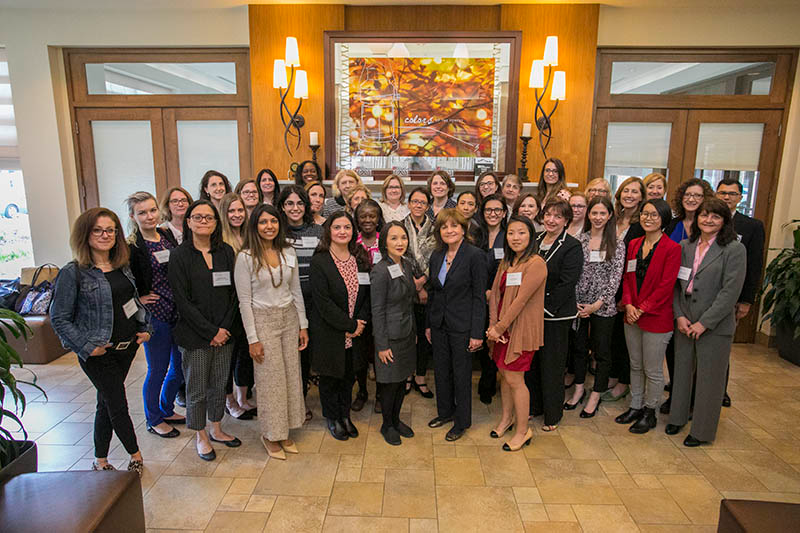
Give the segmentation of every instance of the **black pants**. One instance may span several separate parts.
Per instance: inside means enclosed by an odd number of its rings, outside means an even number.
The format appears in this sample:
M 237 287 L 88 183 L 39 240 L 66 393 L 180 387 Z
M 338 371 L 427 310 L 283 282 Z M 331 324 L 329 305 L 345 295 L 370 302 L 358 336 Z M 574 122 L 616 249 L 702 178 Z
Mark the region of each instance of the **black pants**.
M 357 396 L 365 400 L 368 398 L 367 379 L 369 364 L 374 362 L 374 343 L 371 325 L 368 323 L 362 335 L 364 342 L 362 348 L 353 350 L 354 356 L 354 369 L 355 379 L 358 384 L 358 389 Z
M 85 361 L 79 358 L 79 363 L 84 372 L 97 390 L 97 402 L 94 427 L 95 458 L 107 458 L 113 431 L 115 432 L 128 453 L 133 454 L 139 451 L 137 440 L 132 421 L 129 414 L 125 388 L 125 381 L 139 345 L 134 342 L 127 349 L 117 351 L 109 350 L 102 356 L 91 356 Z
M 572 357 L 574 362 L 575 384 L 584 384 L 588 361 L 588 356 L 590 345 L 597 363 L 593 391 L 601 393 L 608 389 L 609 374 L 611 366 L 611 348 L 613 331 L 615 323 L 615 317 L 603 317 L 592 314 L 589 318 L 578 318 L 578 328 L 574 335 L 574 342 L 572 346 Z
M 484 342 L 477 354 L 481 368 L 481 373 L 478 384 L 478 392 L 481 399 L 486 399 L 490 400 L 497 393 L 497 367 L 493 360 L 490 351 Z M 488 320 L 489 314 L 487 306 L 486 319 L 484 329 L 488 329 Z
M 249 353 L 249 345 L 246 334 L 242 333 L 234 339 L 233 351 L 231 357 L 231 362 L 230 369 L 226 385 L 226 394 L 232 394 L 234 381 L 237 386 L 252 388 L 254 384 L 254 372 L 253 361 Z
M 319 380 L 319 391 L 323 414 L 323 417 L 334 420 L 341 420 L 350 416 L 350 407 L 352 400 L 352 390 L 354 381 L 353 364 L 353 348 L 345 349 L 345 371 L 343 376 L 339 377 L 320 375 Z
M 530 371 L 525 373 L 525 382 L 531 394 L 531 404 L 530 413 L 535 416 L 544 413 L 544 425 L 557 425 L 561 419 L 564 400 L 564 390 L 563 379 L 567 356 L 569 331 L 572 324 L 572 320 L 544 321 L 544 346 L 535 354 Z
M 462 333 L 450 332 L 445 329 L 431 328 L 431 332 L 436 391 L 437 413 L 439 417 L 447 418 L 453 417 L 455 430 L 463 430 L 471 426 L 471 406 L 472 392 L 471 388 L 472 362 L 472 354 L 468 351 L 469 341 L 469 336 L 467 332 Z
M 426 305 L 415 304 L 414 309 L 416 324 L 417 337 L 416 354 L 416 376 L 425 377 L 428 368 L 428 364 L 431 354 L 432 348 L 425 335 L 426 325 Z
M 610 378 L 618 379 L 619 383 L 626 384 L 630 384 L 630 364 L 626 341 L 624 333 L 624 319 L 625 313 L 621 312 L 616 314 L 613 326 L 611 345 L 611 361 Z
M 378 387 L 380 391 L 380 399 L 382 410 L 382 415 L 383 421 L 381 431 L 394 427 L 396 428 L 399 422 L 399 415 L 405 395 L 405 381 L 393 383 L 379 383 Z

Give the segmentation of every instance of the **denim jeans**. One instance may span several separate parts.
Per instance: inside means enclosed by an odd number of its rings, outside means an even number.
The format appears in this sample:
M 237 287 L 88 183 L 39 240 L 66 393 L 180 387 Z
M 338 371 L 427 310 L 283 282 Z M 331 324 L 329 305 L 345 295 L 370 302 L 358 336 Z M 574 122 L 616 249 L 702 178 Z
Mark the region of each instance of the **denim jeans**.
M 150 340 L 144 344 L 145 354 L 148 367 L 143 387 L 143 395 L 145 415 L 148 426 L 155 426 L 163 422 L 164 418 L 174 415 L 174 400 L 179 387 L 183 381 L 182 362 L 182 357 L 177 345 L 174 341 L 170 325 L 153 317 L 151 321 L 154 332 Z

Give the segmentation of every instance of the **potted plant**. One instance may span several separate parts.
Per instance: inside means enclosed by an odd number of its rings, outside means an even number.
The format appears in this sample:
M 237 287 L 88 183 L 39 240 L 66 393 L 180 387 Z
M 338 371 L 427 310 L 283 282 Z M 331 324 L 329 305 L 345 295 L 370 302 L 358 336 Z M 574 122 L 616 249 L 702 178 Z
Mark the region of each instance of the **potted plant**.
M 800 349 L 794 340 L 800 338 L 800 227 L 793 229 L 794 244 L 792 248 L 783 248 L 777 256 L 767 266 L 762 290 L 763 298 L 763 322 L 769 319 L 776 329 L 778 351 L 780 356 L 800 367 Z M 796 219 L 784 224 L 783 228 L 800 222 Z
M 33 381 L 18 380 L 11 372 L 12 365 L 17 365 L 22 368 L 23 362 L 16 350 L 9 344 L 7 335 L 11 334 L 16 338 L 23 337 L 26 341 L 32 332 L 22 316 L 10 310 L 0 308 L 0 484 L 14 476 L 23 473 L 37 471 L 37 450 L 35 442 L 27 440 L 27 433 L 21 421 L 26 405 L 25 393 L 18 388 L 18 384 L 23 383 L 30 385 L 45 393 L 35 382 L 37 377 L 32 373 Z M 13 432 L 22 430 L 22 440 L 15 439 Z

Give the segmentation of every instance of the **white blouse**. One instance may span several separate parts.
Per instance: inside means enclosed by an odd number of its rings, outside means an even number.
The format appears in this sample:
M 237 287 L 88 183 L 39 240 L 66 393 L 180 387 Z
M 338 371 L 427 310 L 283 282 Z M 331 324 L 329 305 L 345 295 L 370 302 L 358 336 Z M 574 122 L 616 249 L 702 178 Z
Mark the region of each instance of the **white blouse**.
M 249 344 L 259 342 L 255 324 L 253 309 L 264 309 L 287 306 L 293 302 L 298 314 L 300 329 L 306 329 L 308 325 L 299 277 L 299 267 L 297 257 L 293 248 L 289 247 L 282 250 L 281 263 L 279 267 L 266 267 L 259 270 L 256 275 L 251 254 L 247 251 L 240 252 L 235 260 L 234 279 L 243 323 Z M 277 288 L 273 287 L 272 280 L 281 280 L 281 272 L 283 277 Z
M 410 212 L 406 204 L 400 204 L 397 208 L 393 208 L 387 203 L 383 202 L 379 202 L 385 223 L 393 221 L 403 221 Z

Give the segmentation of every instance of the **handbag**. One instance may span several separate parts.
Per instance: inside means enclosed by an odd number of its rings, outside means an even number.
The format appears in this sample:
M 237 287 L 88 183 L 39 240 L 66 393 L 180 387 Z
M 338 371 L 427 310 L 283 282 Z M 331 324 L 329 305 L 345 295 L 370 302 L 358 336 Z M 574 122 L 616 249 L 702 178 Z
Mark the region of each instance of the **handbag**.
M 4 309 L 13 310 L 20 294 L 20 277 L 12 280 L 0 280 L 0 308 Z
M 37 268 L 32 278 L 31 284 L 22 288 L 16 303 L 15 310 L 22 316 L 30 315 L 34 316 L 47 314 L 51 303 L 54 290 L 54 285 L 48 278 L 39 283 L 38 279 L 44 268 L 59 270 L 57 266 L 52 264 L 45 264 Z

